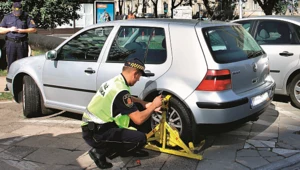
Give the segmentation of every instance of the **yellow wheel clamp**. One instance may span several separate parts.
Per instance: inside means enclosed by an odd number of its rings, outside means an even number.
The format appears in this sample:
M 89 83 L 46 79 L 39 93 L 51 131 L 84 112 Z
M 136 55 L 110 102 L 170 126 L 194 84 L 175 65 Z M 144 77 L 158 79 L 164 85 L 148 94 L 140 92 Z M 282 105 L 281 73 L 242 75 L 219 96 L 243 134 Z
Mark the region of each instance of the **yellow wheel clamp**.
M 193 143 L 189 141 L 189 147 L 182 141 L 178 132 L 176 128 L 175 127 L 171 127 L 166 121 L 166 115 L 168 111 L 169 106 L 168 106 L 171 95 L 167 95 L 163 100 L 161 108 L 162 113 L 162 117 L 159 124 L 151 131 L 146 135 L 148 143 L 145 147 L 147 149 L 166 153 L 181 156 L 199 160 L 202 160 L 202 155 L 193 153 L 194 149 L 195 149 Z M 169 148 L 171 147 L 176 147 L 174 146 L 178 146 L 183 149 L 181 150 L 177 150 Z M 160 147 L 151 143 L 151 142 L 156 141 L 163 147 Z M 200 146 L 204 146 L 204 141 L 200 142 Z M 170 146 L 167 149 L 166 146 Z

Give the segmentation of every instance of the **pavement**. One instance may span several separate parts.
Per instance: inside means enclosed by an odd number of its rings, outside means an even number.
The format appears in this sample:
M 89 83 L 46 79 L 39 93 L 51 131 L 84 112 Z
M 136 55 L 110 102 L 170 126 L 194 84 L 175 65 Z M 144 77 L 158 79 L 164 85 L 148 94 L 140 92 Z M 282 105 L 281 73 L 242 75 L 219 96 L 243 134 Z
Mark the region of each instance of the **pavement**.
M 4 90 L 4 89 L 6 85 L 6 77 L 2 76 L 0 76 L 0 93 L 5 91 Z
M 261 115 L 259 120 L 254 122 L 248 122 L 237 128 L 228 132 L 207 136 L 204 150 L 199 151 L 203 156 L 203 160 L 200 161 L 176 156 L 168 154 L 150 151 L 150 156 L 146 158 L 140 159 L 141 165 L 137 165 L 137 158 L 130 157 L 124 158 L 117 158 L 110 161 L 114 165 L 112 169 L 199 169 L 231 169 L 242 170 L 247 169 L 270 170 L 300 170 L 300 113 L 299 109 L 293 107 L 287 102 L 273 101 L 271 106 Z M 62 120 L 56 116 L 27 119 L 14 118 L 12 115 L 8 121 L 6 118 L 13 113 L 6 110 L 5 105 L 7 109 L 18 110 L 18 114 L 21 115 L 21 106 L 13 102 L 6 103 L 0 101 L 0 167 L 7 170 L 26 169 L 98 169 L 87 153 L 90 147 L 84 142 L 81 136 L 80 120 Z M 3 91 L 5 84 L 5 77 L 0 77 L 0 92 Z

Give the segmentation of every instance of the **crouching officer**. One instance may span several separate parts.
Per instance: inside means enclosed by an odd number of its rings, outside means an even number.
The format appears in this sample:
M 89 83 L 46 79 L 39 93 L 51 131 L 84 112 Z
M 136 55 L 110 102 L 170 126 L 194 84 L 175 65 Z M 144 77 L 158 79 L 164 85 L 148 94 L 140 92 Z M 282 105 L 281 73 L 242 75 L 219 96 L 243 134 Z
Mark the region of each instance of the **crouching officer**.
M 92 158 L 97 166 L 102 169 L 111 168 L 113 164 L 107 162 L 106 158 L 112 159 L 118 156 L 134 156 L 139 157 L 148 156 L 148 152 L 141 150 L 145 145 L 147 141 L 146 134 L 137 130 L 133 127 L 129 127 L 130 119 L 135 125 L 140 125 L 148 119 L 153 111 L 159 111 L 162 101 L 162 97 L 158 96 L 150 103 L 144 101 L 138 98 L 131 96 L 130 91 L 130 86 L 133 86 L 140 78 L 140 76 L 145 76 L 144 71 L 145 67 L 142 61 L 136 59 L 130 59 L 126 61 L 121 74 L 103 83 L 88 105 L 86 110 L 83 115 L 82 134 L 84 139 L 92 148 L 89 152 L 90 157 Z M 144 110 L 140 112 L 135 104 L 138 103 L 144 106 Z
M 6 34 L 6 46 L 7 62 L 7 66 L 8 66 L 7 70 L 9 70 L 10 65 L 15 61 L 17 60 L 28 56 L 28 33 L 31 33 L 36 32 L 36 26 L 33 20 L 29 17 L 27 13 L 22 11 L 22 6 L 21 2 L 14 2 L 12 8 L 12 13 L 5 15 L 1 23 L 0 24 L 0 34 Z M 8 91 L 7 85 L 5 89 L 5 91 Z

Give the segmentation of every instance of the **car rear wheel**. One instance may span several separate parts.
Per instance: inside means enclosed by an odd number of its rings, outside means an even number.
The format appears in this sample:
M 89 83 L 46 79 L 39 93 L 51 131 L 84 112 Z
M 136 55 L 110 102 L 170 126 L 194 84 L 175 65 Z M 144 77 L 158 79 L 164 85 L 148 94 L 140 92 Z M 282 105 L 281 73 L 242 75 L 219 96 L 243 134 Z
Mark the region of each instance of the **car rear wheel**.
M 191 142 L 193 138 L 192 127 L 192 122 L 189 116 L 189 112 L 190 112 L 184 105 L 183 103 L 176 98 L 175 97 L 171 97 L 169 103 L 169 109 L 167 115 L 167 120 L 169 125 L 176 128 L 178 131 L 182 140 L 186 143 Z M 152 130 L 158 123 L 159 123 L 161 118 L 161 114 L 159 113 L 154 113 L 152 114 L 151 125 Z
M 300 108 L 300 75 L 298 75 L 294 77 L 291 83 L 290 89 L 289 89 L 290 91 L 289 92 L 292 103 L 298 108 Z
M 41 104 L 40 95 L 38 87 L 34 81 L 30 76 L 27 75 L 23 77 L 23 84 L 22 97 L 23 113 L 26 118 L 27 116 L 27 118 L 40 116 L 41 112 Z

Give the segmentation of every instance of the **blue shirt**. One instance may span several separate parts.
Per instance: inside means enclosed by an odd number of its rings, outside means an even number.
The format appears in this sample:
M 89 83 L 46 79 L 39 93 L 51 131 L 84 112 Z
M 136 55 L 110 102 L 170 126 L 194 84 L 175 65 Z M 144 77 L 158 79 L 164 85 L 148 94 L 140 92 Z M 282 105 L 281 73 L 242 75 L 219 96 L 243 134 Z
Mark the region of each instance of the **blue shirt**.
M 22 11 L 22 15 L 19 17 L 16 16 L 12 13 L 5 15 L 1 23 L 0 22 L 0 27 L 2 27 L 9 28 L 14 26 L 18 29 L 24 29 L 31 28 L 35 28 L 36 26 L 34 22 L 31 17 L 29 17 L 27 13 L 23 12 Z M 5 35 L 10 38 L 23 38 L 28 36 L 28 33 L 21 33 L 9 32 Z

